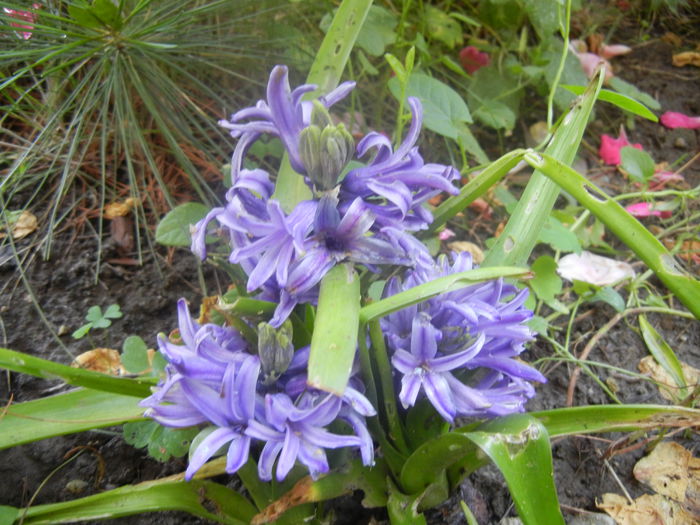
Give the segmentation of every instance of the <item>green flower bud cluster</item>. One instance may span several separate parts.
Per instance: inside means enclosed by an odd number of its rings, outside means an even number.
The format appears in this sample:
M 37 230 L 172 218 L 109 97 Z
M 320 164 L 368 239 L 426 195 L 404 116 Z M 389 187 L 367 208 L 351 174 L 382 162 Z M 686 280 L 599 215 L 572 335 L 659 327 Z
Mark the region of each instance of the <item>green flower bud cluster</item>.
M 300 133 L 299 144 L 299 154 L 308 174 L 317 192 L 323 192 L 331 190 L 335 187 L 342 172 L 354 155 L 355 144 L 352 137 L 343 124 L 333 125 L 328 110 L 319 102 L 315 100 L 311 118 L 311 124 Z
M 268 385 L 273 383 L 288 369 L 294 354 L 294 347 L 292 342 L 293 330 L 291 321 L 287 320 L 277 329 L 273 327 L 268 323 L 262 321 L 258 326 L 258 351 L 261 364 L 263 379 L 263 384 Z

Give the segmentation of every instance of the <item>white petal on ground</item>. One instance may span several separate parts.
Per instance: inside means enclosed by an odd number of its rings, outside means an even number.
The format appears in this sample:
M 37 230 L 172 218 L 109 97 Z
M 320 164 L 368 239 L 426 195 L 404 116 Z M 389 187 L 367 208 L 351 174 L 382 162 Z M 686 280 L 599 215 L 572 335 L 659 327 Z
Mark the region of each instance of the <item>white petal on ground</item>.
M 633 278 L 636 274 L 633 268 L 627 263 L 609 258 L 593 254 L 584 250 L 581 254 L 570 254 L 561 258 L 558 263 L 557 273 L 563 278 L 572 281 L 576 280 L 599 286 L 605 286 L 614 284 L 624 280 Z

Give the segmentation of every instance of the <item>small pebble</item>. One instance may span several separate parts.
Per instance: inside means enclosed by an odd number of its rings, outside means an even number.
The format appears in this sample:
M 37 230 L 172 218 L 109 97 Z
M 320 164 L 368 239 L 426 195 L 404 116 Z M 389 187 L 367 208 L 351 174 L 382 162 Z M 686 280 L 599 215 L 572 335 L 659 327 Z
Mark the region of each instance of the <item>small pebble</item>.
M 675 139 L 674 143 L 674 147 L 680 149 L 687 149 L 688 145 L 687 141 L 682 137 L 679 137 Z

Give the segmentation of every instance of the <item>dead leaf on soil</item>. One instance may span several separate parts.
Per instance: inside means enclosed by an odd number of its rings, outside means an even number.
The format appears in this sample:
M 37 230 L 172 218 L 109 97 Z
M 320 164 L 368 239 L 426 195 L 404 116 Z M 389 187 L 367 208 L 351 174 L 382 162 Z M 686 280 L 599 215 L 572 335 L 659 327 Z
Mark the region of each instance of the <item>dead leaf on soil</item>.
M 126 370 L 122 367 L 120 354 L 117 350 L 106 348 L 96 348 L 78 355 L 71 364 L 72 367 L 85 369 L 110 375 L 120 376 L 126 374 Z
M 447 246 L 449 249 L 457 253 L 468 252 L 472 255 L 473 262 L 476 264 L 481 264 L 484 259 L 484 254 L 482 250 L 476 244 L 466 241 L 455 241 L 447 244 Z
M 672 32 L 666 32 L 661 39 L 674 47 L 680 47 L 683 43 L 681 37 L 676 34 Z
M 110 203 L 105 206 L 103 214 L 104 218 L 112 220 L 118 217 L 123 217 L 129 214 L 134 207 L 138 201 L 135 199 L 131 197 L 121 201 Z
M 38 221 L 35 215 L 24 209 L 15 220 L 9 219 L 11 227 L 12 235 L 13 239 L 19 240 L 27 236 L 33 232 L 38 228 Z M 0 239 L 6 237 L 6 233 L 0 232 Z M 11 214 L 18 213 L 16 212 L 8 212 Z
M 686 240 L 681 245 L 680 249 L 676 254 L 681 258 L 689 262 L 692 261 L 696 264 L 700 264 L 700 241 L 692 240 Z M 669 249 L 674 248 L 675 244 L 674 239 L 664 239 L 663 244 Z
M 598 507 L 614 518 L 618 525 L 693 525 L 697 523 L 694 517 L 683 510 L 679 504 L 658 494 L 652 495 L 643 495 L 630 504 L 626 498 L 617 494 L 605 493 L 601 503 L 597 503 Z
M 700 67 L 700 52 L 694 51 L 681 52 L 683 53 L 674 54 L 672 60 L 672 64 L 677 67 L 683 67 L 687 65 L 691 65 L 696 67 Z
M 692 453 L 679 444 L 671 441 L 665 441 L 658 444 L 650 454 L 638 461 L 634 468 L 633 473 L 636 479 L 648 486 L 660 495 L 668 497 L 681 504 L 686 510 L 700 518 L 700 458 L 693 457 Z
M 653 356 L 646 356 L 639 362 L 638 367 L 641 373 L 648 375 L 659 384 L 660 395 L 667 400 L 675 402 L 679 400 L 679 388 L 673 379 L 663 367 L 657 362 Z M 700 370 L 681 362 L 681 366 L 686 383 L 690 392 L 700 381 Z

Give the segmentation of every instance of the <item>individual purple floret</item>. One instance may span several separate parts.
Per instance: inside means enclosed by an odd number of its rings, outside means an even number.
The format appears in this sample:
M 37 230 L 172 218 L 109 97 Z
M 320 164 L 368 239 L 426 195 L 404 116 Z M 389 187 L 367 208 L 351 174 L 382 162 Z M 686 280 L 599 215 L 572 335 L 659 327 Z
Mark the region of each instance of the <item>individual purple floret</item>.
M 391 355 L 391 361 L 401 378 L 400 401 L 405 408 L 413 406 L 422 392 L 445 420 L 452 422 L 456 416 L 497 416 L 522 411 L 526 401 L 534 395 L 534 389 L 529 381 L 546 382 L 545 378 L 538 371 L 516 359 L 524 349 L 524 343 L 532 339 L 535 334 L 523 323 L 532 317 L 532 312 L 523 307 L 528 289 L 518 291 L 514 286 L 495 280 L 447 293 L 391 314 L 381 321 Z M 434 265 L 406 272 L 403 283 L 395 277 L 386 284 L 385 296 L 389 296 L 437 278 L 472 269 L 471 256 L 466 253 L 455 255 L 452 266 L 446 256 L 440 256 Z
M 364 418 L 375 415 L 375 410 L 359 390 L 361 386 L 355 377 L 342 397 L 306 388 L 306 373 L 309 352 L 308 347 L 293 352 L 291 325 L 288 321 L 279 331 L 262 322 L 258 329 L 260 347 L 253 353 L 238 331 L 232 328 L 211 324 L 200 325 L 191 319 L 184 299 L 178 303 L 179 331 L 182 344 L 177 344 L 159 336 L 159 347 L 167 361 L 166 378 L 156 388 L 153 394 L 140 403 L 146 409 L 145 414 L 165 426 L 180 428 L 203 424 L 211 425 L 202 433 L 203 438 L 192 454 L 184 477 L 188 480 L 223 447 L 227 446 L 226 472 L 234 473 L 248 461 L 251 447 L 257 439 L 265 442 L 259 464 L 261 478 L 269 481 L 275 460 L 279 457 L 276 478 L 282 481 L 297 460 L 307 466 L 313 478 L 329 470 L 324 448 L 357 447 L 366 466 L 374 463 L 373 446 Z M 335 421 L 344 421 L 352 434 L 333 434 L 324 427 Z

